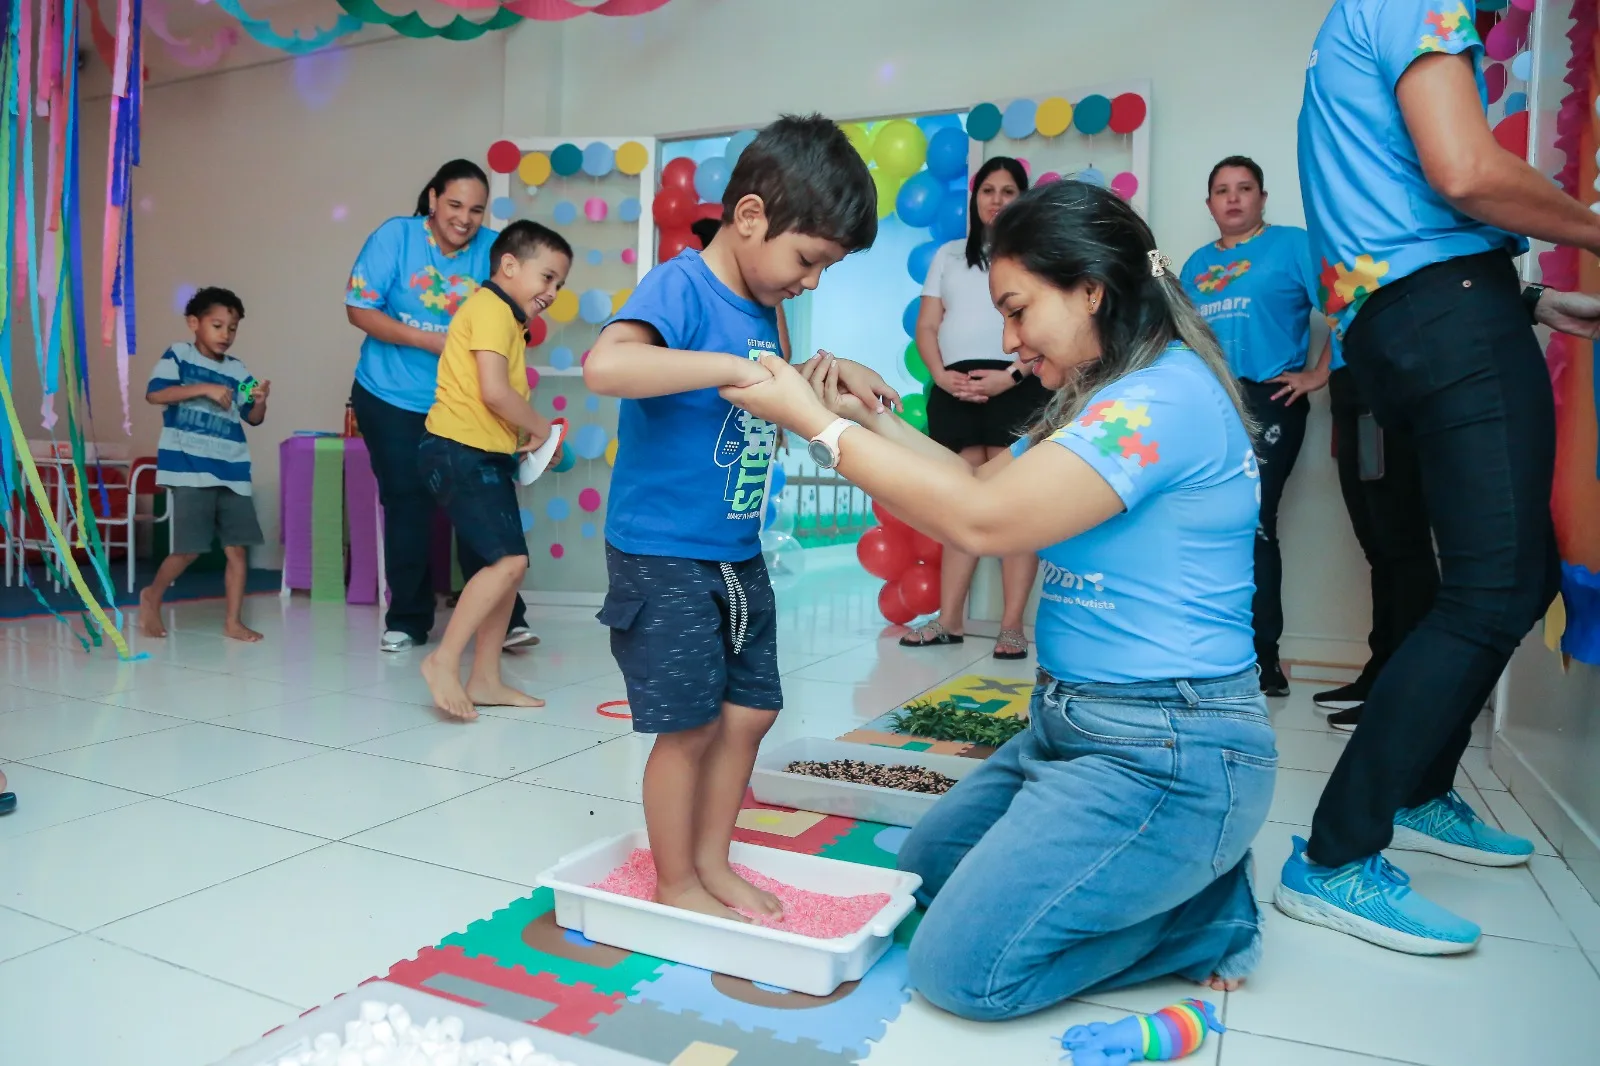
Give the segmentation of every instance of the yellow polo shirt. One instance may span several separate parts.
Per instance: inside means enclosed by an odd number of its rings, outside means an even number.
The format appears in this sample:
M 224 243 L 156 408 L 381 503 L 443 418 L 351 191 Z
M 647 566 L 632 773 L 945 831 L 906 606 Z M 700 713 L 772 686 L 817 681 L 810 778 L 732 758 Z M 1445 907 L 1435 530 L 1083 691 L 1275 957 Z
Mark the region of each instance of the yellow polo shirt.
M 531 393 L 526 375 L 524 324 L 508 301 L 491 286 L 482 287 L 467 298 L 452 318 L 439 362 L 435 399 L 425 422 L 430 433 L 488 452 L 514 453 L 518 446 L 519 430 L 491 411 L 483 402 L 475 351 L 489 351 L 505 356 L 509 383 L 513 391 L 525 401 Z

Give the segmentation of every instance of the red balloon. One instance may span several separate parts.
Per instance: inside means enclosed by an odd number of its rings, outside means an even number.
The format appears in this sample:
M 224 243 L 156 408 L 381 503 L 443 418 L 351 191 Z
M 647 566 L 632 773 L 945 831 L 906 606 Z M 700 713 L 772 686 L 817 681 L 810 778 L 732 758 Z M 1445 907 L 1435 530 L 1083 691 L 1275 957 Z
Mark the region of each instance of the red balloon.
M 487 153 L 487 161 L 492 172 L 503 174 L 508 174 L 517 170 L 522 158 L 522 152 L 515 143 L 509 140 L 498 140 L 490 146 Z
M 663 168 L 661 178 L 662 190 L 675 189 L 687 193 L 697 202 L 698 198 L 694 193 L 694 182 L 696 171 L 696 164 L 690 158 L 678 158 L 667 163 Z
M 1147 104 L 1141 94 L 1131 92 L 1119 95 L 1112 102 L 1112 108 L 1109 126 L 1114 133 L 1127 134 L 1134 132 L 1144 123 L 1147 116 Z
M 858 559 L 866 571 L 874 576 L 890 582 L 898 577 L 912 562 L 908 536 L 904 528 L 877 527 L 866 532 L 858 542 L 857 551 Z
M 705 202 L 698 205 L 696 211 L 697 219 L 716 220 L 720 222 L 723 216 L 723 205 L 719 202 Z
M 887 508 L 877 500 L 873 500 L 871 506 L 872 511 L 882 527 L 887 528 L 897 527 L 909 529 L 905 524 L 889 512 Z
M 1494 127 L 1493 134 L 1496 140 L 1503 148 L 1522 159 L 1527 159 L 1529 143 L 1529 112 L 1523 111 L 1507 117 Z
M 901 575 L 898 582 L 901 597 L 907 607 L 917 615 L 931 614 L 939 609 L 941 589 L 940 572 L 936 567 L 925 563 L 916 563 L 907 568 Z
M 913 557 L 920 563 L 927 563 L 937 567 L 942 559 L 943 545 L 935 539 L 915 530 L 911 530 L 910 546 Z
M 548 326 L 542 317 L 533 317 L 529 322 L 527 344 L 531 347 L 536 347 L 544 342 L 548 334 Z
M 897 583 L 892 581 L 885 584 L 880 590 L 878 597 L 878 607 L 883 617 L 892 624 L 903 625 L 917 617 L 917 613 L 909 608 L 904 601 Z
M 653 217 L 659 228 L 687 228 L 694 220 L 697 201 L 693 193 L 668 187 L 659 192 L 654 199 L 652 207 Z
M 662 230 L 660 243 L 658 249 L 658 262 L 665 262 L 674 258 L 687 248 L 702 249 L 701 241 L 690 230 L 681 228 L 668 228 Z

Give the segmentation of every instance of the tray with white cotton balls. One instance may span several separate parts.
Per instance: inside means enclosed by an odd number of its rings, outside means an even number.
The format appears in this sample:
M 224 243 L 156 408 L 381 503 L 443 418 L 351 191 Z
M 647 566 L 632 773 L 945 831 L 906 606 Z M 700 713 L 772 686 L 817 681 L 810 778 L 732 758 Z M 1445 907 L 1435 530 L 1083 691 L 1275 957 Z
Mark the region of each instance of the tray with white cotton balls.
M 660 1064 L 388 982 L 371 982 L 273 1031 L 215 1066 L 656 1066 Z

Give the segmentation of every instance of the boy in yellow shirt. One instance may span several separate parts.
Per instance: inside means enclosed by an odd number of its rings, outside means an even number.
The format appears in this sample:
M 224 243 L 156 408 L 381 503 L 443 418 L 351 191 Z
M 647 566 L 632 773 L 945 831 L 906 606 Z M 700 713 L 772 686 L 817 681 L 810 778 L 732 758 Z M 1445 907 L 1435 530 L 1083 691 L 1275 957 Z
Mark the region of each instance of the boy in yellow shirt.
M 423 478 L 459 536 L 488 564 L 467 582 L 438 647 L 422 661 L 421 671 L 437 707 L 457 719 L 474 720 L 477 705 L 539 707 L 543 701 L 503 684 L 499 669 L 501 640 L 529 560 L 515 493 L 516 456 L 543 444 L 552 425 L 530 407 L 525 364 L 525 331 L 530 318 L 545 311 L 565 282 L 574 253 L 562 236 L 537 223 L 520 219 L 503 230 L 491 247 L 492 278 L 461 305 L 452 319 L 439 362 L 436 393 L 418 455 Z M 461 681 L 461 657 L 474 633 L 478 638 L 468 682 Z

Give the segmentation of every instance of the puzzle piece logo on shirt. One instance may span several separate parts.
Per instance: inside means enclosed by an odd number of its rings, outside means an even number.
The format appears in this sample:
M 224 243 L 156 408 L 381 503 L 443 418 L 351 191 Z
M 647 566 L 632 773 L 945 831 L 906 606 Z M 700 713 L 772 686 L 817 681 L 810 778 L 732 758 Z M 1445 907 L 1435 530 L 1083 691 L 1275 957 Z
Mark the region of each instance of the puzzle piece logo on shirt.
M 427 265 L 410 279 L 411 288 L 420 290 L 419 301 L 428 308 L 453 316 L 462 303 L 477 290 L 478 284 L 469 275 L 446 275 L 433 266 Z
M 1210 267 L 1195 277 L 1195 285 L 1201 293 L 1210 294 L 1223 291 L 1234 281 L 1248 273 L 1252 265 L 1250 260 L 1238 260 L 1225 265 L 1219 264 Z

